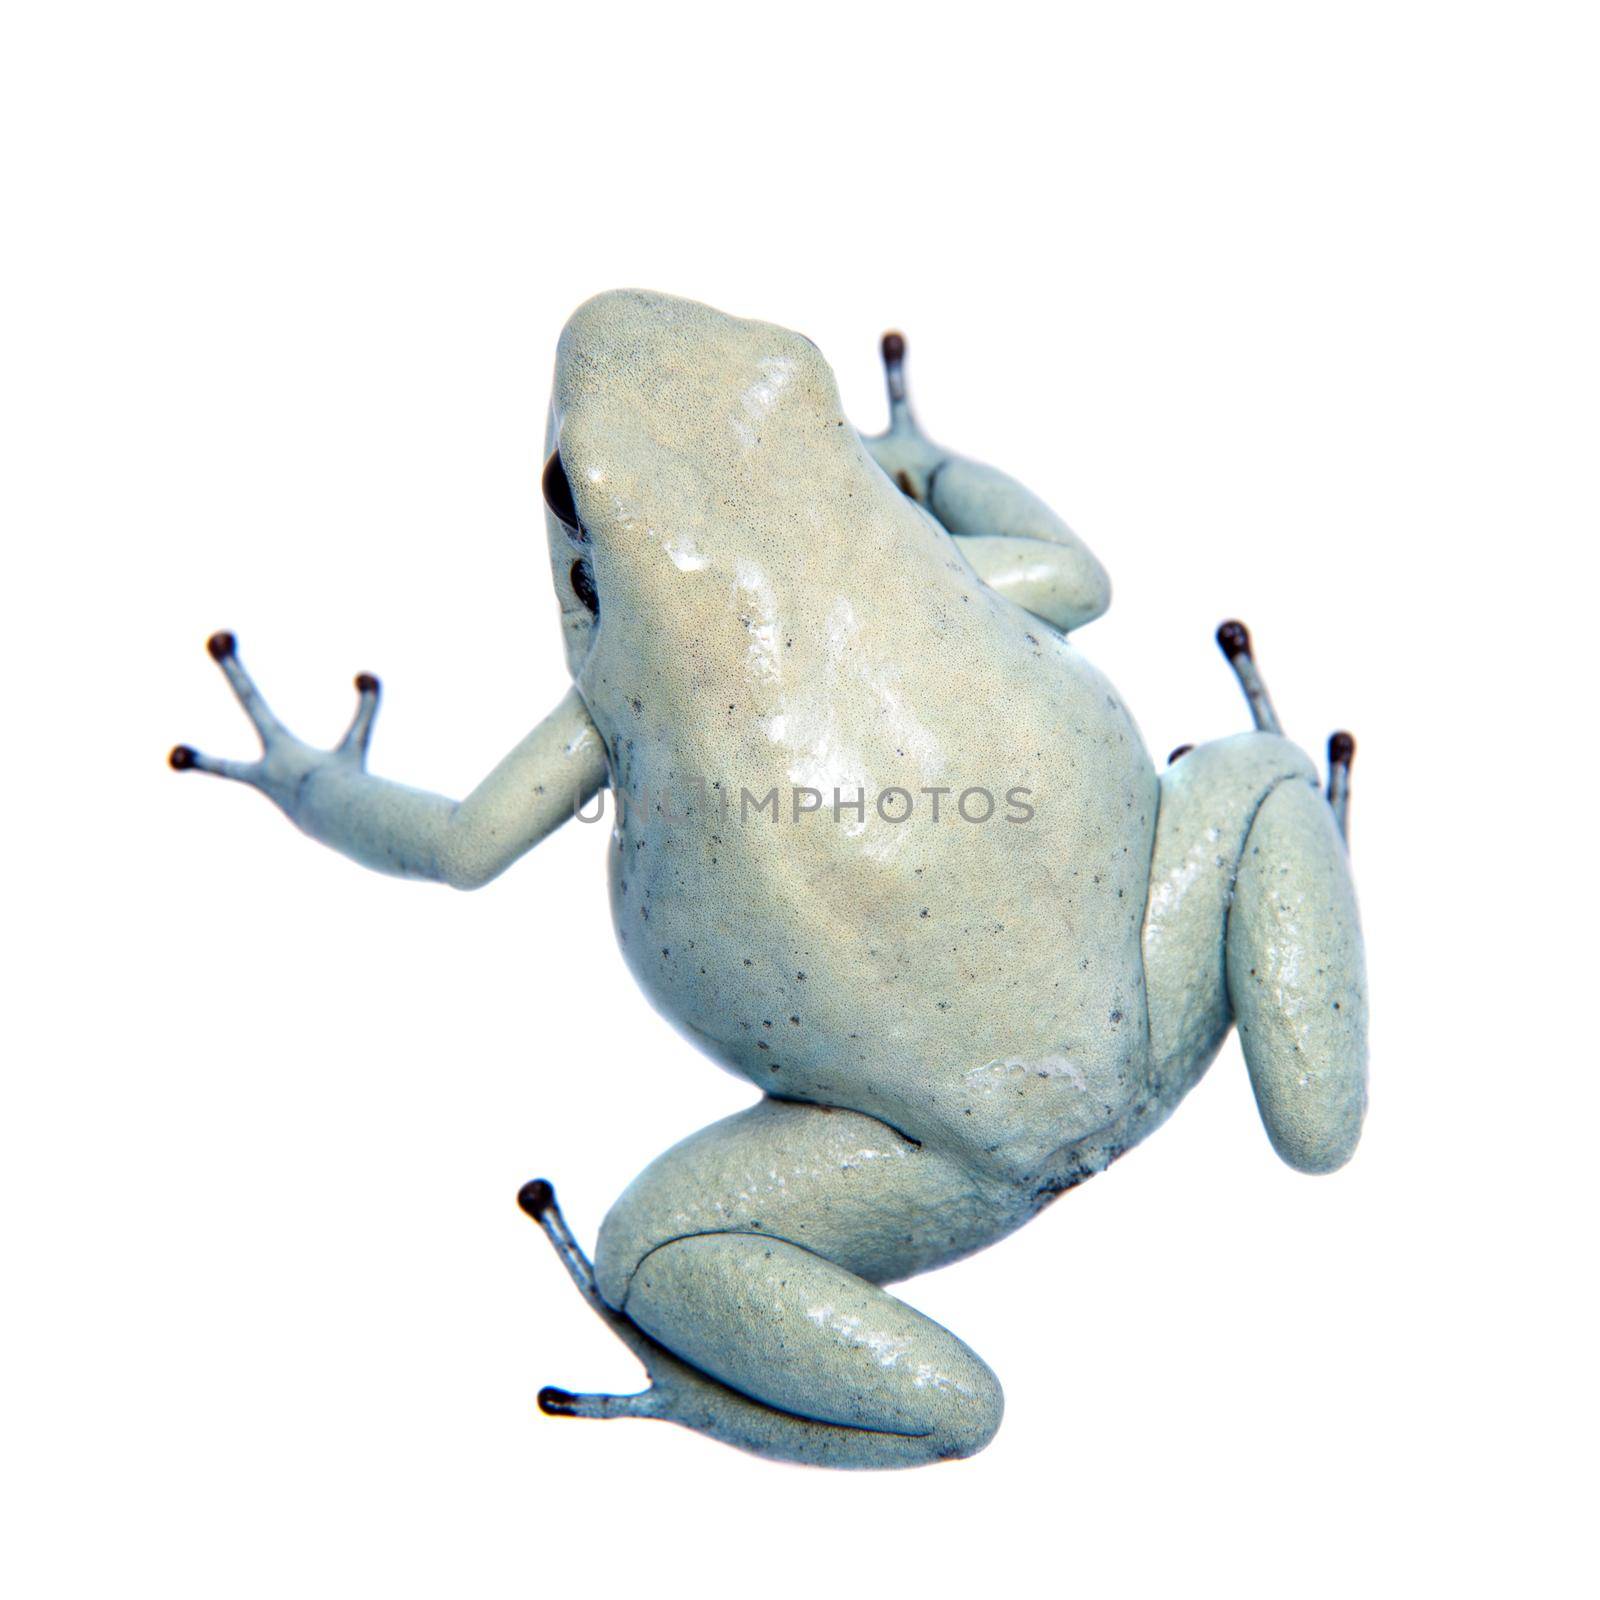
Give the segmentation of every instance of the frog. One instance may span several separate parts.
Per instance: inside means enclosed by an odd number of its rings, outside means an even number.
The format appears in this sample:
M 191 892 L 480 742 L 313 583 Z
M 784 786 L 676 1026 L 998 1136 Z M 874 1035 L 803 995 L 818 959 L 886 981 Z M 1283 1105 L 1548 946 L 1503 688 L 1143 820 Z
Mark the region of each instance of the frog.
M 1111 602 L 1106 570 L 1069 526 L 1017 480 L 933 443 L 909 407 L 902 334 L 882 340 L 890 425 L 869 437 L 846 419 L 832 368 L 805 335 L 664 294 L 623 289 L 581 305 L 559 335 L 541 491 L 570 689 L 467 797 L 454 801 L 367 771 L 381 684 L 362 672 L 349 731 L 328 751 L 305 745 L 275 718 L 226 632 L 207 644 L 262 743 L 259 759 L 239 762 L 176 746 L 170 764 L 256 788 L 306 834 L 370 869 L 469 891 L 490 881 L 587 806 L 612 807 L 606 854 L 612 918 L 626 966 L 659 1011 L 706 1056 L 758 1089 L 759 1099 L 671 1146 L 625 1188 L 585 1251 L 544 1178 L 518 1191 L 579 1293 L 645 1368 L 640 1393 L 538 1392 L 549 1417 L 666 1420 L 771 1460 L 847 1469 L 904 1468 L 970 1457 L 993 1439 L 1005 1407 L 999 1378 L 969 1344 L 888 1288 L 1001 1241 L 1161 1127 L 1237 1031 L 1261 1119 L 1277 1155 L 1301 1173 L 1335 1172 L 1355 1151 L 1367 1104 L 1367 986 L 1348 840 L 1352 736 L 1330 739 L 1327 776 L 1284 734 L 1244 624 L 1225 622 L 1216 637 L 1243 690 L 1252 727 L 1174 751 L 1160 772 L 1118 691 L 1080 652 L 1075 635 Z

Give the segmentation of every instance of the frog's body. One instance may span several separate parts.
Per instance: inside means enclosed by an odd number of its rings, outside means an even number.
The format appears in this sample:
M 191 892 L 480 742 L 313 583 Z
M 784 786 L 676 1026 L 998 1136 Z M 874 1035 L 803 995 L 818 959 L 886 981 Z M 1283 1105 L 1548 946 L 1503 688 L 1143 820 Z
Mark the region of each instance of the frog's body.
M 1157 806 L 1156 777 L 1131 720 L 1105 681 L 1065 640 L 981 583 L 942 528 L 878 471 L 843 414 L 822 356 L 799 336 L 678 304 L 606 297 L 573 319 L 564 346 L 607 354 L 568 361 L 562 371 L 612 370 L 614 345 L 650 351 L 655 365 L 638 380 L 657 402 L 642 424 L 629 396 L 559 380 L 554 407 L 562 456 L 589 464 L 572 478 L 603 619 L 577 673 L 578 688 L 611 753 L 613 787 L 624 797 L 610 864 L 617 932 L 636 975 L 664 1012 L 767 1093 L 863 1111 L 920 1140 L 950 1143 L 992 1171 L 1032 1177 L 1072 1140 L 1107 1125 L 1139 1091 L 1148 1060 L 1139 937 Z M 649 498 L 688 434 L 702 470 L 647 521 L 624 513 L 626 544 L 598 532 L 615 508 Z
M 544 1395 L 549 1411 L 666 1416 L 767 1454 L 846 1465 L 901 1465 L 978 1449 L 999 1422 L 999 1384 L 961 1342 L 878 1287 L 990 1243 L 1148 1133 L 1194 1084 L 1238 1016 L 1264 1117 L 1282 1154 L 1307 1170 L 1331 1169 L 1353 1150 L 1364 1102 L 1364 998 L 1359 938 L 1340 830 L 1305 757 L 1279 737 L 1244 644 L 1229 651 L 1259 703 L 1257 732 L 1194 751 L 1160 782 L 1121 700 L 1061 632 L 1105 608 L 1105 574 L 1068 528 L 1011 479 L 938 450 L 914 428 L 890 341 L 892 430 L 866 442 L 845 422 L 827 363 L 801 336 L 660 296 L 624 292 L 591 300 L 567 325 L 558 358 L 546 478 L 550 544 L 575 692 L 460 806 L 370 779 L 362 769 L 377 687 L 368 679 L 350 739 L 328 758 L 304 751 L 269 718 L 224 637 L 212 647 L 267 736 L 267 760 L 249 771 L 184 752 L 180 761 L 250 778 L 310 832 L 370 865 L 467 885 L 486 880 L 605 784 L 615 792 L 610 885 L 619 940 L 652 1000 L 712 1056 L 763 1089 L 761 1104 L 687 1139 L 644 1172 L 605 1221 L 592 1274 L 541 1183 L 523 1192 L 598 1310 L 647 1362 L 656 1384 L 642 1397 Z

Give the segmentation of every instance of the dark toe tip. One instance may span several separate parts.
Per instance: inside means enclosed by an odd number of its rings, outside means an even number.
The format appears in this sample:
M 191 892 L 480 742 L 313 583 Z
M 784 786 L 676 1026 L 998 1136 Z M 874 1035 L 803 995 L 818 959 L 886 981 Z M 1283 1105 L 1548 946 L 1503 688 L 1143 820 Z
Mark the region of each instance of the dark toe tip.
M 537 1404 L 543 1414 L 556 1416 L 571 1415 L 576 1398 L 574 1394 L 558 1387 L 547 1386 L 538 1391 Z
M 1336 731 L 1330 738 L 1328 746 L 1328 757 L 1330 764 L 1347 766 L 1352 763 L 1356 747 L 1354 736 L 1347 731 Z
M 197 754 L 193 748 L 179 743 L 171 749 L 168 756 L 168 764 L 173 770 L 180 771 L 188 770 L 196 766 Z
M 1191 743 L 1182 744 L 1171 751 L 1168 757 L 1168 764 L 1171 765 L 1193 750 L 1195 746 Z
M 537 1220 L 556 1202 L 552 1185 L 545 1179 L 535 1179 L 525 1184 L 518 1193 L 517 1200 L 520 1207 L 526 1214 Z
M 232 657 L 236 652 L 236 639 L 231 631 L 220 631 L 211 635 L 207 642 L 207 650 L 214 660 L 220 661 Z
M 381 686 L 378 678 L 370 673 L 361 672 L 354 678 L 354 686 L 361 693 L 365 694 L 370 693 L 375 694 L 379 692 Z
M 1217 642 L 1224 654 L 1230 661 L 1240 656 L 1251 657 L 1251 642 L 1248 630 L 1244 624 L 1237 620 L 1229 620 L 1222 623 L 1217 630 L 1216 637 Z
M 905 356 L 906 344 L 904 336 L 899 331 L 888 331 L 882 336 L 880 348 L 884 362 L 890 365 L 896 365 L 902 362 Z

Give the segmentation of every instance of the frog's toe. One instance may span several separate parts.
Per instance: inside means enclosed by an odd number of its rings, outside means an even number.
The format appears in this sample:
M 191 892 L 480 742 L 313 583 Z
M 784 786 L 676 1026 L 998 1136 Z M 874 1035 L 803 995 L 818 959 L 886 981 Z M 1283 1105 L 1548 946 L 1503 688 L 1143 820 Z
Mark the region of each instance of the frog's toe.
M 1326 796 L 1338 824 L 1341 835 L 1348 841 L 1348 820 L 1351 772 L 1356 749 L 1354 735 L 1341 729 L 1331 736 L 1328 743 L 1328 774 Z
M 175 771 L 198 771 L 249 784 L 259 784 L 260 762 L 244 762 L 212 757 L 186 744 L 178 744 L 169 751 L 168 764 Z
M 238 657 L 236 636 L 230 631 L 223 630 L 210 635 L 205 648 L 219 667 L 264 745 L 269 746 L 284 734 L 284 730 Z
M 517 1195 L 518 1206 L 540 1226 L 578 1289 L 594 1310 L 619 1338 L 648 1366 L 645 1351 L 650 1342 L 627 1318 L 606 1304 L 600 1293 L 592 1264 L 573 1234 L 558 1204 L 553 1186 L 543 1178 L 525 1183 Z M 566 1391 L 553 1390 L 557 1395 Z
M 1255 660 L 1251 636 L 1243 622 L 1234 619 L 1223 622 L 1216 631 L 1217 644 L 1232 668 L 1245 695 L 1256 730 L 1277 734 L 1283 731 L 1264 679 Z
M 351 724 L 334 752 L 335 756 L 364 768 L 373 726 L 381 695 L 381 683 L 377 677 L 367 671 L 356 674 L 354 684 L 358 698 Z
M 660 1415 L 654 1387 L 633 1395 L 598 1393 L 577 1394 L 558 1387 L 547 1386 L 538 1391 L 537 1402 L 539 1410 L 549 1416 L 574 1417 L 602 1420 L 620 1417 L 651 1417 Z

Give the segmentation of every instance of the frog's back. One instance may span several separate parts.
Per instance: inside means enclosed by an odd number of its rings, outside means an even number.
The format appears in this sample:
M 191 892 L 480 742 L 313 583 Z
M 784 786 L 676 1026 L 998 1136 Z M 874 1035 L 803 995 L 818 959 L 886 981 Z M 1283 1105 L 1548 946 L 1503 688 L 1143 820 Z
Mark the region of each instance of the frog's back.
M 1008 1171 L 1040 1172 L 1053 1152 L 1114 1122 L 1144 1086 L 1148 1049 L 1139 937 L 1157 805 L 1156 779 L 1136 729 L 1107 681 L 1064 640 L 979 584 L 941 532 L 931 560 L 911 562 L 896 587 L 837 572 L 832 580 L 747 568 L 744 601 L 719 629 L 708 618 L 677 676 L 664 661 L 634 679 L 617 748 L 620 787 L 634 798 L 615 837 L 612 890 L 619 934 L 635 971 L 660 1005 L 718 1058 L 771 1093 L 866 1111 L 919 1138 L 957 1143 Z

